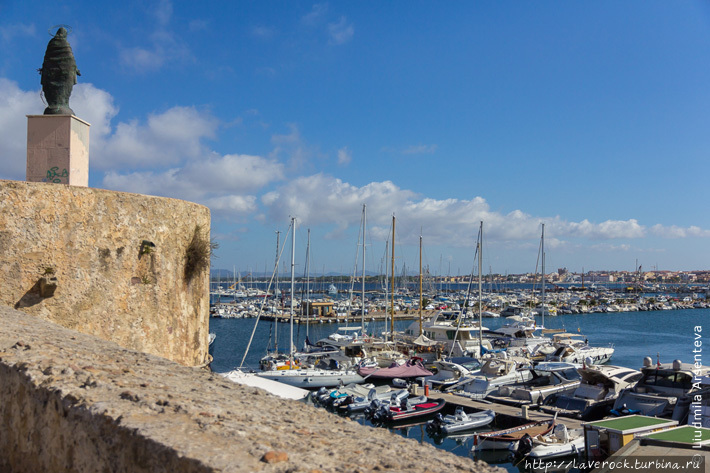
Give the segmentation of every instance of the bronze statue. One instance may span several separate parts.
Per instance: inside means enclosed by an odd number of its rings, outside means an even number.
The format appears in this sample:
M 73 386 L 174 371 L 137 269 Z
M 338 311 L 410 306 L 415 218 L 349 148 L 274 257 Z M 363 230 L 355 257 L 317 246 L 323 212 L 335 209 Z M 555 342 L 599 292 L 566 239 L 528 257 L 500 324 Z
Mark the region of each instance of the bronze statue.
M 69 106 L 69 98 L 72 91 L 73 85 L 77 83 L 77 76 L 81 75 L 76 65 L 72 50 L 67 39 L 68 32 L 64 27 L 60 27 L 53 38 L 49 41 L 44 58 L 42 68 L 40 69 L 42 89 L 48 105 L 43 114 L 48 115 L 73 115 L 73 111 Z

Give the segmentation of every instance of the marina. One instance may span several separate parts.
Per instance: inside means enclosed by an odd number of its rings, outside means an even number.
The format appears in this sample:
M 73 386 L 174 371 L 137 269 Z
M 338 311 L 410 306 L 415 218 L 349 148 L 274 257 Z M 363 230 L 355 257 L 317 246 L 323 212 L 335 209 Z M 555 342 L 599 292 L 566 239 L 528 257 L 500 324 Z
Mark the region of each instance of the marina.
M 694 363 L 694 328 L 702 324 L 710 315 L 710 309 L 698 308 L 623 312 L 603 312 L 572 314 L 545 317 L 545 327 L 573 333 L 581 333 L 589 339 L 590 344 L 613 346 L 615 350 L 609 364 L 637 370 L 642 367 L 645 357 L 650 357 L 656 362 L 669 363 L 677 359 L 685 363 Z M 426 424 L 430 418 L 401 422 L 383 426 L 402 436 L 433 444 L 456 454 L 472 458 L 480 458 L 513 472 L 526 471 L 521 465 L 513 463 L 509 457 L 497 451 L 472 451 L 475 431 L 446 436 L 428 434 Z M 482 430 L 503 429 L 529 422 L 545 421 L 555 417 L 553 413 L 542 412 L 537 406 L 514 406 L 473 399 L 450 393 L 431 390 L 430 398 L 446 401 L 444 412 L 452 415 L 457 406 L 470 413 L 493 409 L 496 414 L 495 422 Z M 240 364 L 249 334 L 253 329 L 255 320 L 250 318 L 211 318 L 210 330 L 216 334 L 213 352 L 212 370 L 219 372 L 229 371 Z M 245 360 L 245 367 L 258 368 L 260 358 L 275 345 L 288 346 L 289 333 L 285 322 L 261 321 L 255 329 L 254 338 L 260 341 Z M 302 347 L 307 335 L 310 340 L 325 338 L 346 322 L 338 324 L 297 324 L 293 334 L 295 347 Z M 388 329 L 383 319 L 365 319 L 367 333 L 376 334 Z M 558 421 L 564 424 L 569 431 L 582 428 L 584 420 L 567 417 L 558 417 Z M 508 323 L 504 317 L 484 319 L 484 325 L 493 332 Z M 395 330 L 402 331 L 412 324 L 412 320 L 395 319 Z M 353 419 L 362 424 L 373 425 L 364 415 L 354 415 Z M 348 325 L 360 325 L 360 317 L 349 317 Z M 539 324 L 543 318 L 536 315 L 535 319 Z M 407 313 L 408 319 L 417 316 Z M 278 332 L 278 344 L 274 337 Z

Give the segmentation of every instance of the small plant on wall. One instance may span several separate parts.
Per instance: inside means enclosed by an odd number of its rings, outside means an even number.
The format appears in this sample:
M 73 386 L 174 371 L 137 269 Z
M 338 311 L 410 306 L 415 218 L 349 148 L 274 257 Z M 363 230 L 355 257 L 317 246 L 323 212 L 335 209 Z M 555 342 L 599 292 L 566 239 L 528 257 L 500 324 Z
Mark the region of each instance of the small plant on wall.
M 195 276 L 209 267 L 210 258 L 214 250 L 218 249 L 218 244 L 209 240 L 205 232 L 200 225 L 196 225 L 194 231 L 192 238 L 186 250 L 185 257 L 185 262 L 184 277 L 186 282 L 190 283 Z

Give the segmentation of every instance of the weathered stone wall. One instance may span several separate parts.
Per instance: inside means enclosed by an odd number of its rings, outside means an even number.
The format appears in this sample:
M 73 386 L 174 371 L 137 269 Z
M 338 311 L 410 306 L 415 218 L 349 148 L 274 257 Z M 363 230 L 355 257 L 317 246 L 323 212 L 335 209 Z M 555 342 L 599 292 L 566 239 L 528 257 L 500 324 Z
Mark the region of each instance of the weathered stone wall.
M 186 251 L 199 225 L 203 238 L 209 239 L 210 215 L 206 207 L 179 200 L 55 184 L 0 180 L 0 304 L 119 344 L 125 347 L 165 357 L 183 364 L 192 366 L 204 363 L 208 355 L 209 305 L 209 268 L 202 269 L 188 282 L 185 278 Z
M 489 472 L 501 470 L 393 434 L 386 430 L 367 427 L 307 405 L 274 397 L 261 390 L 234 384 L 204 369 L 186 367 L 162 358 L 122 348 L 113 343 L 73 331 L 8 308 L 0 308 L 0 471 L 15 472 L 189 472 L 411 472 Z

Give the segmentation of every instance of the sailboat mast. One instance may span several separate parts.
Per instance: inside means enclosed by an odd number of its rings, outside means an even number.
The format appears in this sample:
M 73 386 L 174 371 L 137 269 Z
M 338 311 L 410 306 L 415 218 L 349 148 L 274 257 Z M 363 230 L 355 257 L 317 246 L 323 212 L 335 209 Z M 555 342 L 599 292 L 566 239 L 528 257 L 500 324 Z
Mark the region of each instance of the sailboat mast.
M 293 368 L 293 355 L 294 351 L 293 342 L 293 328 L 294 330 L 293 321 L 294 311 L 295 269 L 295 219 L 293 216 L 291 219 L 292 233 L 292 242 L 291 265 L 291 288 L 290 311 L 290 367 Z
M 279 320 L 278 315 L 279 295 L 279 253 L 280 235 L 280 231 L 277 230 L 276 233 L 277 237 L 276 244 L 275 271 L 276 277 L 276 284 L 274 293 L 277 312 L 274 313 L 274 332 L 275 344 L 274 348 L 276 353 L 278 353 L 278 326 Z
M 362 227 L 363 238 L 362 245 L 362 285 L 361 308 L 361 329 L 364 336 L 365 326 L 365 322 L 364 324 L 365 316 L 365 257 L 366 247 L 365 243 L 366 225 L 366 204 L 363 204 Z
M 309 321 L 312 309 L 311 307 L 310 290 L 310 281 L 309 277 L 310 265 L 310 227 L 307 232 L 307 245 L 306 268 L 306 300 L 308 301 L 306 319 L 306 338 L 308 338 L 309 332 Z
M 542 289 L 541 293 L 542 305 L 542 327 L 544 328 L 545 304 L 545 261 L 544 238 L 544 229 L 545 225 L 542 223 L 541 245 L 542 263 Z
M 395 251 L 395 217 L 393 214 L 392 221 L 392 243 L 391 247 L 392 251 L 391 260 L 391 308 L 390 333 L 390 337 L 391 341 L 394 341 L 394 294 L 395 272 L 395 257 L 394 259 Z
M 483 228 L 483 221 L 481 221 L 480 224 L 479 240 L 478 245 L 478 254 L 479 258 L 478 265 L 478 302 L 479 316 L 478 320 L 479 324 L 479 356 L 483 357 L 482 334 L 482 250 Z
M 422 240 L 421 229 L 420 234 L 419 257 L 419 335 L 421 336 L 423 333 L 422 308 L 423 297 L 422 296 Z

